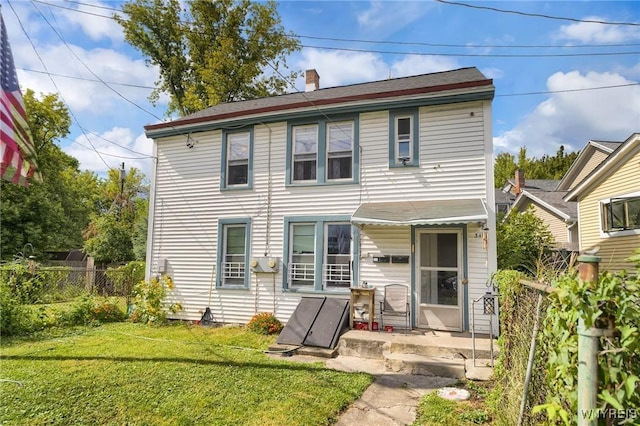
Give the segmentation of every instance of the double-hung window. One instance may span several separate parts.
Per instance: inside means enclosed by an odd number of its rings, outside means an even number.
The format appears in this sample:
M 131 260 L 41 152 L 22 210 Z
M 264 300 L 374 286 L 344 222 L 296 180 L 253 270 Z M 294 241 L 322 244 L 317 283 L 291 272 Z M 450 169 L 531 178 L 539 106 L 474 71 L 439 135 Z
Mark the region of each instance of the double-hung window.
M 353 260 L 357 255 L 354 251 L 358 249 L 351 243 L 357 235 L 357 228 L 353 228 L 346 217 L 333 217 L 317 219 L 302 218 L 285 218 L 286 228 L 285 247 L 288 251 L 287 273 L 284 279 L 284 287 L 290 290 L 323 291 L 329 291 L 349 288 L 356 279 L 356 273 L 353 269 Z
M 400 111 L 391 111 L 389 119 L 389 163 L 390 167 L 419 166 L 419 160 L 418 114 L 417 110 L 402 110 Z
M 230 132 L 224 131 L 223 136 L 221 182 L 222 189 L 235 189 L 250 188 L 252 184 L 252 157 L 253 135 L 253 131 L 238 131 Z
M 351 284 L 351 225 L 348 223 L 327 223 L 325 226 L 325 235 L 326 241 L 324 247 L 324 266 L 323 264 L 324 273 L 323 280 L 325 288 L 349 288 Z
M 290 283 L 292 287 L 303 287 L 312 289 L 315 281 L 315 223 L 290 224 L 290 248 L 289 265 Z
M 359 154 L 358 147 L 358 117 L 341 117 L 329 119 L 325 117 L 312 121 L 295 121 L 288 124 L 287 137 L 287 170 L 286 185 L 318 185 L 331 184 L 358 183 Z
M 318 153 L 318 125 L 307 125 L 303 126 L 297 126 L 293 128 L 293 181 L 315 181 L 317 175 Z
M 250 232 L 250 220 L 220 220 L 219 224 L 218 257 L 218 273 L 217 283 L 218 287 L 239 288 L 244 288 L 248 287 L 248 267 Z
M 346 179 L 352 179 L 353 149 L 353 122 L 341 122 L 339 123 L 327 123 L 327 130 L 328 141 L 327 154 L 327 180 Z
M 602 203 L 602 228 L 604 232 L 621 231 L 640 229 L 640 195 L 626 197 L 614 198 Z

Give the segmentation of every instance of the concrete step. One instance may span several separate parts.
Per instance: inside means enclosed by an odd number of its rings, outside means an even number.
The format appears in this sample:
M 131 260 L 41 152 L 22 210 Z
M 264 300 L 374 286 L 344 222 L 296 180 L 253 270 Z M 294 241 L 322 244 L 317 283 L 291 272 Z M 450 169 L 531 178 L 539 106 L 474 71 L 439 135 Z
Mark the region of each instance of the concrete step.
M 393 341 L 388 344 L 387 351 L 395 353 L 408 353 L 432 357 L 456 358 L 454 357 L 470 359 L 473 359 L 473 349 L 459 345 L 438 345 L 434 344 L 414 343 L 403 341 Z M 490 349 L 486 348 L 476 347 L 475 352 L 476 359 L 482 358 L 488 360 L 491 356 Z M 497 356 L 497 346 L 494 350 L 494 356 Z
M 393 353 L 385 352 L 384 357 L 385 367 L 388 371 L 415 375 L 434 376 L 460 379 L 465 378 L 465 360 L 461 358 L 453 358 L 431 357 L 413 354 L 403 353 Z

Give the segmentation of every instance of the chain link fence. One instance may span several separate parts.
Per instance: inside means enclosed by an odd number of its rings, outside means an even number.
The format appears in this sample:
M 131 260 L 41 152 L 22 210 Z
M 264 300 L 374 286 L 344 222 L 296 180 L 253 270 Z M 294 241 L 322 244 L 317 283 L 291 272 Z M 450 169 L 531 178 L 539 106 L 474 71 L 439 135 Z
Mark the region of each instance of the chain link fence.
M 501 390 L 496 406 L 500 407 L 498 424 L 511 425 L 537 425 L 545 420 L 541 414 L 531 415 L 532 407 L 545 403 L 545 368 L 547 356 L 539 346 L 535 348 L 534 357 L 530 360 L 532 345 L 532 338 L 543 321 L 548 304 L 545 290 L 525 285 L 514 277 L 514 281 L 506 285 L 500 285 L 500 308 L 501 346 L 500 360 L 495 369 L 496 384 Z M 522 399 L 526 389 L 526 398 Z M 531 361 L 531 368 L 527 368 Z
M 140 278 L 131 276 L 128 272 L 115 267 L 111 268 L 98 268 L 92 265 L 82 266 L 50 266 L 11 264 L 4 264 L 0 269 L 0 282 L 8 285 L 12 292 L 16 294 L 22 303 L 46 303 L 70 301 L 82 295 L 94 295 L 107 297 L 116 296 L 129 298 L 133 287 Z

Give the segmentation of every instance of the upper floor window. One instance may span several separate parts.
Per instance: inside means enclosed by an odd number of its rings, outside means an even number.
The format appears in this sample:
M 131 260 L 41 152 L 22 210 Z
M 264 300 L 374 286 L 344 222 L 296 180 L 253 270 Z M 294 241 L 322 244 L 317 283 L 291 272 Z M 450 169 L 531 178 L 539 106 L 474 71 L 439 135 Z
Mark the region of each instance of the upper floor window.
M 306 126 L 297 126 L 293 128 L 293 142 L 294 146 L 293 163 L 293 181 L 315 181 L 317 176 L 318 152 L 318 125 L 308 125 Z
M 248 287 L 248 270 L 247 266 L 250 252 L 249 248 L 250 234 L 250 220 L 221 220 L 219 224 L 218 259 L 218 270 L 219 272 L 217 282 L 218 287 L 243 288 Z
M 327 180 L 342 179 L 352 179 L 353 149 L 353 122 L 343 122 L 341 123 L 331 123 L 327 124 L 328 143 L 327 156 Z
M 389 133 L 389 167 L 419 166 L 418 114 L 418 110 L 403 110 L 401 111 L 391 111 L 389 121 L 390 130 Z
M 307 122 L 289 123 L 287 137 L 287 185 L 298 184 L 357 183 L 359 178 L 357 172 L 359 159 L 358 150 L 358 118 L 347 119 L 320 119 L 311 123 Z
M 252 183 L 252 161 L 253 131 L 229 132 L 223 132 L 222 163 L 221 177 L 223 189 L 240 188 L 250 188 Z
M 603 212 L 602 219 L 602 227 L 605 232 L 640 229 L 640 196 L 632 196 L 623 198 L 613 198 L 606 202 L 602 203 Z

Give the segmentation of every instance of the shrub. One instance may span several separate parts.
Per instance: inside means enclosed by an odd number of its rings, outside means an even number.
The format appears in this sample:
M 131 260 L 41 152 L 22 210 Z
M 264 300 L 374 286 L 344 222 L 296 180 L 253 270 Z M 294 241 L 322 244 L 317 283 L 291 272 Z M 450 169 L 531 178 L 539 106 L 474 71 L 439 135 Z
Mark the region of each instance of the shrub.
M 145 272 L 145 262 L 141 261 L 133 261 L 116 268 L 108 268 L 106 272 L 107 277 L 113 282 L 115 289 L 119 295 L 127 296 L 131 295 L 132 290 L 136 283 L 138 283 L 144 280 Z
M 260 313 L 253 316 L 247 325 L 248 329 L 254 332 L 267 335 L 280 333 L 284 327 L 282 323 L 276 318 L 274 314 L 265 312 L 264 313 Z
M 180 303 L 173 303 L 168 306 L 165 302 L 168 290 L 173 290 L 174 286 L 172 278 L 167 275 L 163 275 L 159 278 L 155 277 L 148 281 L 142 281 L 135 285 L 132 291 L 134 298 L 130 319 L 134 322 L 147 323 L 162 323 L 166 322 L 168 312 L 175 313 L 182 309 Z
M 25 313 L 24 307 L 20 302 L 20 301 L 10 289 L 9 284 L 3 281 L 0 281 L 0 335 L 4 336 L 8 336 L 22 333 L 27 325 L 24 323 Z

